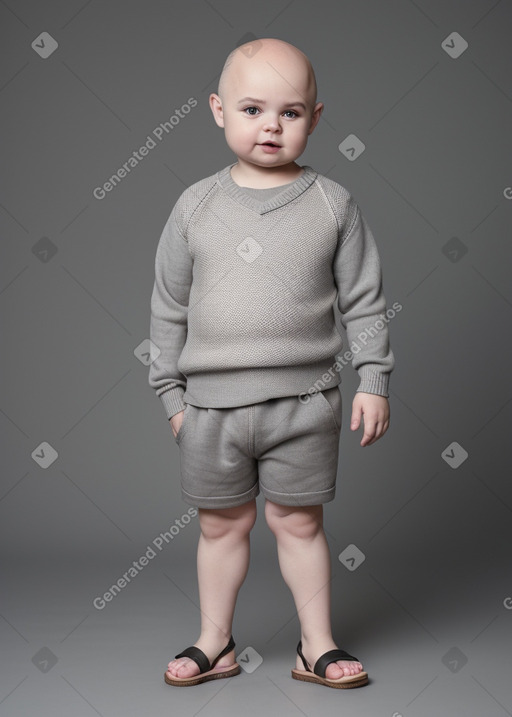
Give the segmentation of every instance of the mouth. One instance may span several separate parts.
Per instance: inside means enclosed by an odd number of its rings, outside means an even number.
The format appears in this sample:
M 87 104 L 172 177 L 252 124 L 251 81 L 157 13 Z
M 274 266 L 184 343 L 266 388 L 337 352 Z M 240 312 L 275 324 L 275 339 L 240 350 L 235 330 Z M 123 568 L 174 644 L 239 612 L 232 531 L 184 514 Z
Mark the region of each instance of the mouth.
M 260 143 L 261 145 L 266 146 L 280 147 L 281 145 L 278 144 L 278 143 L 270 141 L 267 141 L 263 143 Z

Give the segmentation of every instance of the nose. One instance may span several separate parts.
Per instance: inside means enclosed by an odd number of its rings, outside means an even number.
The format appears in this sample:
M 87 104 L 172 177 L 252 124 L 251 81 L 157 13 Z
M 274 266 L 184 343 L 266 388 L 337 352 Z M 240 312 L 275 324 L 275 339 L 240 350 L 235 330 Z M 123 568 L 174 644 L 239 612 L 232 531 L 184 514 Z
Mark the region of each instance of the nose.
M 263 127 L 265 131 L 266 130 L 270 131 L 275 132 L 280 130 L 280 125 L 279 120 L 277 115 L 267 117 Z

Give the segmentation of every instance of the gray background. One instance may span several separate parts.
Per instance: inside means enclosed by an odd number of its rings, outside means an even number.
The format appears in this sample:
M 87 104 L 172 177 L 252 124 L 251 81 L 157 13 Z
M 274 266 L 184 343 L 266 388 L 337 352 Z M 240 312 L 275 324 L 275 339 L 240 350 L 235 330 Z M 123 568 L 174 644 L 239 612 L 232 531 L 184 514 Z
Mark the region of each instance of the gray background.
M 0 507 L 2 565 L 0 715 L 126 716 L 145 714 L 215 715 L 243 708 L 244 714 L 317 715 L 481 715 L 496 717 L 512 713 L 510 644 L 512 636 L 510 429 L 511 423 L 511 320 L 510 248 L 512 115 L 511 4 L 504 1 L 360 2 L 308 1 L 102 2 L 0 2 L 3 59 L 0 71 L 2 189 L 0 215 L 2 246 L 0 297 L 2 340 L 1 432 L 3 465 Z M 333 690 L 290 679 L 300 632 L 291 594 L 280 576 L 274 539 L 265 522 L 259 495 L 250 571 L 240 593 L 234 623 L 237 659 L 252 647 L 264 660 L 254 671 L 184 691 L 164 685 L 167 661 L 198 638 L 200 623 L 195 557 L 199 528 L 197 517 L 184 526 L 102 611 L 92 605 L 188 508 L 179 495 L 179 453 L 160 403 L 149 387 L 141 343 L 147 341 L 156 244 L 174 203 L 185 187 L 235 161 L 207 104 L 229 50 L 253 37 L 279 37 L 301 48 L 312 59 L 325 111 L 300 160 L 345 186 L 355 195 L 379 243 L 388 307 L 396 300 L 404 307 L 389 325 L 397 365 L 390 382 L 391 426 L 382 440 L 364 450 L 348 427 L 357 374 L 348 366 L 342 371 L 343 420 L 337 498 L 325 506 L 325 528 L 332 555 L 333 635 L 340 646 L 359 655 L 373 682 L 362 690 Z M 93 189 L 102 184 L 191 96 L 199 102 L 102 201 L 94 198 Z M 351 133 L 367 145 L 356 161 L 349 161 L 337 147 Z M 42 31 L 52 35 L 59 47 L 45 60 L 30 46 Z M 352 571 L 337 557 L 352 543 L 365 554 L 365 561 Z M 469 45 L 456 60 L 442 47 L 455 30 Z M 59 454 L 46 469 L 35 457 L 44 441 Z M 462 454 L 457 442 L 469 455 L 456 469 L 442 456 Z

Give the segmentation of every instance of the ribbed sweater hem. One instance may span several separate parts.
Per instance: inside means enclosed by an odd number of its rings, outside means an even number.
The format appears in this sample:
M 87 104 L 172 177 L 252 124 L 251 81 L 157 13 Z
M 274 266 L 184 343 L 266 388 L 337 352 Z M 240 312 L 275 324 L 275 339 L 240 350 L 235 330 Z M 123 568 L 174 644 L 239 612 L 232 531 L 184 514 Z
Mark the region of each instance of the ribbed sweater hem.
M 221 408 L 254 404 L 275 398 L 326 390 L 339 384 L 341 380 L 340 374 L 332 369 L 333 363 L 331 359 L 304 366 L 292 366 L 237 369 L 205 374 L 187 375 L 187 386 L 182 401 L 200 407 Z
M 339 372 L 333 370 L 333 362 L 329 360 L 307 366 L 295 367 L 272 367 L 256 369 L 243 369 L 205 374 L 192 375 L 188 377 L 186 391 L 180 385 L 158 394 L 168 418 L 183 410 L 187 403 L 200 407 L 220 408 L 247 405 L 286 396 L 326 390 L 340 384 L 341 378 Z M 365 392 L 388 397 L 390 374 L 379 371 L 379 366 L 366 365 L 359 368 L 360 383 L 356 392 Z

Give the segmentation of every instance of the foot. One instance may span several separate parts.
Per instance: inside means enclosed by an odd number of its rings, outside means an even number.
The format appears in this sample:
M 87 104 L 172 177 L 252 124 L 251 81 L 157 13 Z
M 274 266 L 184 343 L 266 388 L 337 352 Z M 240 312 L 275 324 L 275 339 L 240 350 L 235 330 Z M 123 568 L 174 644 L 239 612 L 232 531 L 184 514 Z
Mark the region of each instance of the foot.
M 195 676 L 200 674 L 200 669 L 196 662 L 190 658 L 186 657 L 182 657 L 168 662 L 167 674 L 172 677 L 186 678 Z M 220 652 L 228 645 L 229 634 L 227 638 L 223 636 L 217 639 L 213 638 L 209 639 L 201 638 L 193 644 L 202 650 L 206 655 L 211 663 Z M 216 664 L 214 670 L 219 671 L 226 670 L 235 664 L 235 650 L 233 649 L 219 660 Z
M 308 664 L 309 669 L 313 671 L 315 663 L 321 655 L 330 650 L 339 648 L 332 639 L 304 640 L 302 637 L 302 652 Z M 361 663 L 357 661 L 349 661 L 339 660 L 328 665 L 325 672 L 326 678 L 335 680 L 344 676 L 353 676 L 363 671 L 363 667 Z M 304 670 L 304 665 L 298 653 L 296 656 L 296 669 L 300 670 Z

